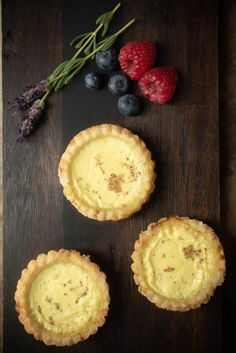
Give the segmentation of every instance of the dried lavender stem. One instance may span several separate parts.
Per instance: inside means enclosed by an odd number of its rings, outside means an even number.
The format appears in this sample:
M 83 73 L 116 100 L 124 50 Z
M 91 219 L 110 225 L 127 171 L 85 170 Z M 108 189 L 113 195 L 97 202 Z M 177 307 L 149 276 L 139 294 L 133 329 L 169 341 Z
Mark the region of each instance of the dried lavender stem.
M 48 89 L 49 90 L 45 92 L 45 93 L 40 100 L 43 102 L 45 101 L 48 96 L 51 92 L 53 87 L 51 87 Z

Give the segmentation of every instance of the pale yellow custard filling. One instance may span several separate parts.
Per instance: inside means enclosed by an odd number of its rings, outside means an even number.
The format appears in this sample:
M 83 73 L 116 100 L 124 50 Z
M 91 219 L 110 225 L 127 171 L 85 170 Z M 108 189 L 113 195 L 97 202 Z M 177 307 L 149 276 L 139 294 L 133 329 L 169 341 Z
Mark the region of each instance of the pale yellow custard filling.
M 140 145 L 124 140 L 115 136 L 103 136 L 87 143 L 79 149 L 71 165 L 71 175 L 74 189 L 76 190 L 78 197 L 82 202 L 90 207 L 102 209 L 106 210 L 114 208 L 127 208 L 131 206 L 135 208 L 135 202 L 139 203 L 140 197 L 146 191 L 142 189 L 150 178 L 150 172 L 145 164 L 145 158 Z
M 183 222 L 176 222 L 170 220 L 160 227 L 153 228 L 153 232 L 151 237 L 147 239 L 144 247 L 141 253 L 141 261 L 146 284 L 155 292 L 160 296 L 178 300 L 191 298 L 200 294 L 205 287 L 209 287 L 212 281 L 216 281 L 214 272 L 217 267 L 219 259 L 219 251 L 216 247 L 216 243 L 212 241 L 211 237 L 206 237 L 205 234 Z
M 64 262 L 60 261 L 48 266 L 38 274 L 32 283 L 29 296 L 29 302 L 31 310 L 38 323 L 46 329 L 57 334 L 71 334 L 86 331 L 87 327 L 94 321 L 103 308 L 103 295 L 102 289 L 96 279 L 88 270 L 77 264 L 70 262 Z

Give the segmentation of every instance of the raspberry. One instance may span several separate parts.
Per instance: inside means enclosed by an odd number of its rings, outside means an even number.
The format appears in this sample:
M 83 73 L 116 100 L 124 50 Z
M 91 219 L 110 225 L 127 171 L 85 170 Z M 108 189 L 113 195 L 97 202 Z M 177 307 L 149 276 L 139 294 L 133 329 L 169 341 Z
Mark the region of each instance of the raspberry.
M 129 76 L 131 80 L 139 80 L 143 74 L 151 68 L 154 64 L 156 57 L 156 48 L 154 44 L 148 41 L 133 41 L 135 42 L 130 42 L 125 45 L 120 51 L 118 59 L 121 67 L 124 72 Z
M 170 100 L 173 96 L 176 88 L 176 84 L 178 80 L 178 76 L 175 69 L 172 67 L 157 67 L 145 73 L 142 77 L 139 82 L 139 86 L 142 92 L 146 97 L 150 101 L 154 103 L 163 104 Z

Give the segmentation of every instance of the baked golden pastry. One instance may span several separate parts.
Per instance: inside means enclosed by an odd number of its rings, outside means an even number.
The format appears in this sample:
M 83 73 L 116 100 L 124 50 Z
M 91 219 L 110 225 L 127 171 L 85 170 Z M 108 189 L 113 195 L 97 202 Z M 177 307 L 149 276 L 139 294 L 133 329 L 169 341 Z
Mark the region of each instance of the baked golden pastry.
M 17 285 L 17 289 L 15 295 L 16 309 L 19 314 L 19 319 L 27 332 L 34 335 L 35 339 L 41 340 L 47 345 L 51 345 L 62 346 L 71 345 L 86 339 L 91 335 L 96 333 L 98 328 L 104 324 L 110 301 L 109 290 L 105 275 L 95 263 L 91 262 L 88 256 L 82 255 L 79 252 L 62 249 L 58 251 L 49 251 L 48 254 L 40 254 L 36 260 L 30 261 L 26 269 L 23 270 Z
M 217 287 L 223 283 L 225 274 L 225 261 L 223 249 L 218 238 L 210 227 L 200 221 L 183 217 L 177 217 L 163 218 L 157 223 L 153 223 L 149 225 L 147 230 L 141 233 L 139 238 L 135 244 L 135 250 L 132 255 L 133 262 L 132 267 L 134 274 L 134 279 L 138 287 L 139 292 L 145 296 L 150 301 L 160 308 L 176 311 L 185 311 L 200 307 L 202 303 L 207 303 Z
M 118 220 L 126 218 L 140 209 L 147 200 L 154 189 L 155 174 L 154 169 L 155 165 L 151 158 L 151 154 L 144 143 L 138 136 L 133 134 L 128 130 L 119 126 L 110 124 L 103 124 L 88 128 L 75 136 L 69 144 L 61 159 L 59 166 L 59 174 L 60 182 L 64 189 L 64 195 L 84 216 L 101 221 L 110 220 Z

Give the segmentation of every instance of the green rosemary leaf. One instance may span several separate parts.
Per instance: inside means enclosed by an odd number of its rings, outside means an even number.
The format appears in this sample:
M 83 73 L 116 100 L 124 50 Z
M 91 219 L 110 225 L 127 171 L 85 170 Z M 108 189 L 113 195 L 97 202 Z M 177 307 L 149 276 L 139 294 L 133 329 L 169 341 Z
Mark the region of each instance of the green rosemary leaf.
M 69 75 L 72 70 L 79 65 L 84 62 L 84 59 L 82 58 L 74 58 L 76 59 L 72 59 L 61 64 L 62 66 L 60 71 L 58 71 L 58 73 L 50 78 L 49 82 L 52 83 L 52 87 L 54 88 L 56 83 L 59 82 L 58 79 L 64 76 L 65 76 L 65 78 Z
M 75 48 L 78 49 L 82 46 L 89 37 L 85 37 L 83 38 L 74 45 Z
M 114 44 L 117 38 L 117 36 L 116 35 L 112 35 L 108 37 L 98 43 L 98 47 L 102 46 L 101 47 L 101 50 L 106 50 Z
M 93 32 L 86 32 L 88 33 L 84 33 L 75 37 L 71 42 L 70 45 L 74 46 L 79 40 L 80 39 L 84 38 L 84 37 L 88 38 L 92 33 Z
M 113 14 L 109 12 L 110 13 L 107 13 L 102 22 L 102 24 L 105 24 L 110 21 L 113 16 Z
M 92 41 L 91 41 L 84 51 L 85 55 L 87 55 L 91 53 L 93 49 L 94 40 Z
M 93 52 L 96 50 L 97 46 L 96 38 L 94 38 L 93 45 Z M 94 59 L 95 55 L 95 54 L 90 58 Z
M 65 73 L 69 72 L 70 71 L 84 60 L 81 58 L 77 58 L 79 59 L 74 59 L 69 62 L 64 68 Z
M 54 78 L 60 73 L 62 72 L 64 68 L 67 64 L 70 61 L 68 60 L 62 63 L 58 66 L 56 68 L 48 78 L 49 83 L 53 78 Z
M 109 28 L 109 25 L 114 15 L 114 13 L 113 12 L 110 12 L 106 13 L 99 17 L 96 23 L 101 23 L 103 26 L 102 37 L 104 37 L 107 32 Z
M 107 37 L 99 42 L 98 45 L 99 46 L 107 42 L 107 40 L 108 40 L 112 37 L 110 36 L 108 37 Z
M 103 38 L 107 32 L 109 28 L 109 22 L 107 23 L 105 23 L 103 29 L 101 36 L 102 35 Z
M 84 62 L 80 64 L 77 68 L 77 69 L 74 70 L 73 73 L 70 74 L 67 78 L 65 82 L 65 84 L 68 84 L 81 70 L 85 64 L 86 61 L 84 61 Z
M 105 43 L 102 48 L 102 50 L 106 50 L 112 46 L 115 42 L 116 41 L 116 37 L 113 37 Z
M 78 49 L 81 47 L 82 47 L 83 44 L 88 40 L 93 38 L 93 34 L 91 35 L 89 35 L 82 38 L 81 40 L 76 43 L 77 44 L 73 46 Z
M 101 15 L 97 18 L 96 23 L 96 24 L 100 24 L 99 23 L 104 21 L 104 17 L 105 19 L 107 15 L 108 14 L 110 13 L 105 13 Z
M 57 83 L 54 88 L 55 92 L 56 92 L 61 89 L 64 85 L 65 79 L 66 81 L 67 76 L 62 76 L 64 77 L 61 77 L 59 81 Z
M 103 30 L 101 35 L 102 35 L 103 38 L 107 32 L 109 28 L 110 23 L 113 17 L 113 13 L 110 13 L 105 19 L 103 25 Z
M 69 74 L 71 70 L 74 70 L 72 69 L 78 65 L 75 63 L 71 63 L 67 66 L 66 66 L 61 74 L 62 75 L 58 75 L 56 78 L 60 76 L 60 77 L 64 74 L 65 75 Z

